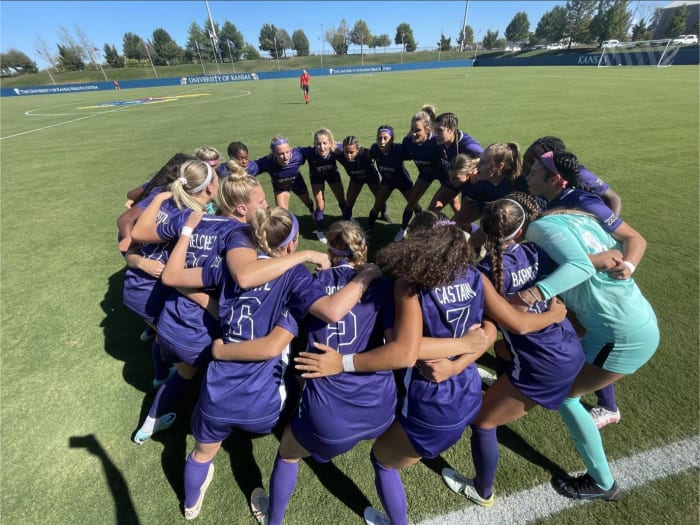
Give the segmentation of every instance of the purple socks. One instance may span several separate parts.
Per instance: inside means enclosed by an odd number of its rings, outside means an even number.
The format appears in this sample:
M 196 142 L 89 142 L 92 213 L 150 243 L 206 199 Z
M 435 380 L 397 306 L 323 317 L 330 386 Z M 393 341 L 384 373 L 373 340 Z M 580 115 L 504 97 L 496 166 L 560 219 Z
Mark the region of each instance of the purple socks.
M 595 392 L 598 402 L 598 406 L 602 407 L 610 411 L 615 412 L 618 408 L 616 402 L 616 397 L 615 392 L 614 383 L 612 383 Z
M 497 439 L 496 428 L 486 429 L 471 425 L 472 432 L 471 439 L 471 445 L 473 461 L 475 468 L 475 487 L 480 496 L 485 499 L 489 498 L 492 494 L 494 480 L 499 457 L 499 451 Z
M 404 488 L 398 470 L 385 467 L 377 460 L 372 452 L 370 458 L 375 471 L 375 485 L 380 499 L 385 511 L 389 517 L 392 525 L 408 525 L 407 510 L 407 503 Z
M 204 463 L 197 462 L 190 453 L 187 459 L 184 472 L 184 479 L 185 499 L 184 506 L 189 509 L 195 505 L 200 495 L 201 488 L 207 476 L 211 460 Z
M 148 413 L 149 417 L 157 418 L 165 414 L 173 404 L 188 382 L 177 373 L 174 373 L 166 382 L 162 384 L 158 390 Z
M 288 503 L 294 491 L 296 484 L 299 465 L 298 462 L 290 462 L 284 461 L 278 453 L 276 457 L 270 480 L 270 504 L 268 516 L 268 525 L 281 525 L 284 517 Z

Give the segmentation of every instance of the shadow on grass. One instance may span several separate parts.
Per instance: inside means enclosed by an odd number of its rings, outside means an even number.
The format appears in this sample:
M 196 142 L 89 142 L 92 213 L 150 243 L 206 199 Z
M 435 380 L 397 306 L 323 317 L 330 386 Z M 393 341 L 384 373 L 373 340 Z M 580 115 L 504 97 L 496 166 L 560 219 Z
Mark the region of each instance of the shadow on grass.
M 499 446 L 504 446 L 508 448 L 519 456 L 551 473 L 553 479 L 564 477 L 568 475 L 564 469 L 534 448 L 518 434 L 506 425 L 498 427 L 497 433 Z M 454 468 L 441 455 L 434 458 L 425 458 L 420 461 L 440 476 L 443 468 Z M 461 439 L 469 439 L 464 436 Z M 469 472 L 473 472 L 472 468 Z
M 139 340 L 139 335 L 146 325 L 140 319 L 123 304 L 122 296 L 125 268 L 109 276 L 104 297 L 100 305 L 105 315 L 100 325 L 103 329 L 105 353 L 124 363 L 122 375 L 126 382 L 144 392 L 148 392 L 152 389 L 151 385 L 152 377 L 151 342 L 144 343 Z
M 106 480 L 114 500 L 115 510 L 115 523 L 122 524 L 138 525 L 140 522 L 132 501 L 127 483 L 121 472 L 116 467 L 99 442 L 93 434 L 82 436 L 71 436 L 69 439 L 69 448 L 84 448 L 91 454 L 95 456 L 101 461 Z

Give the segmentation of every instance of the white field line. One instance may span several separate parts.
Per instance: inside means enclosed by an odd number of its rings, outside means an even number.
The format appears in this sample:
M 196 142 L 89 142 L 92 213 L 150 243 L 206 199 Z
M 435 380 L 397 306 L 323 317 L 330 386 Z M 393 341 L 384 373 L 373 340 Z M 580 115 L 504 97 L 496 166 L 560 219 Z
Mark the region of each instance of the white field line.
M 6 136 L 0 137 L 0 141 L 38 132 L 94 117 L 112 113 L 118 111 L 125 111 L 138 109 L 144 106 L 136 105 L 130 105 L 117 107 L 106 111 L 95 112 L 72 119 L 45 126 Z M 30 110 L 24 113 L 27 116 L 67 116 L 71 114 L 36 114 L 32 112 L 40 110 Z M 252 92 L 246 90 L 239 95 L 228 96 L 223 99 L 225 100 L 233 98 L 238 98 L 251 95 Z M 206 101 L 189 101 L 184 104 L 179 105 L 191 105 L 204 103 Z M 220 102 L 221 98 L 217 98 L 216 102 Z
M 485 508 L 470 504 L 463 509 L 424 521 L 417 525 L 463 525 L 472 523 L 481 525 L 496 524 L 521 524 L 544 518 L 573 507 L 589 503 L 583 500 L 575 500 L 559 495 L 550 484 L 544 484 L 527 490 L 503 496 L 499 495 L 496 489 L 494 506 Z M 611 463 L 611 468 L 615 477 L 623 492 L 659 479 L 683 472 L 699 465 L 700 436 L 695 437 L 643 452 Z

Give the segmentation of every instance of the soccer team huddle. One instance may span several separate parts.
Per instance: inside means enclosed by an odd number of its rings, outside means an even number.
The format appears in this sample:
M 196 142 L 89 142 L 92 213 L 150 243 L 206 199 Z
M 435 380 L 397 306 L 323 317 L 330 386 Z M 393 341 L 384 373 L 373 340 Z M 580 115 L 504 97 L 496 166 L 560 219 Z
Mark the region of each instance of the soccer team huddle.
M 441 473 L 447 487 L 484 508 L 494 504 L 494 482 L 499 456 L 496 428 L 521 418 L 536 406 L 558 411 L 587 469 L 585 475 L 556 479 L 557 492 L 570 498 L 620 500 L 621 492 L 607 462 L 599 429 L 620 419 L 613 383 L 647 363 L 658 346 L 659 332 L 654 312 L 631 277 L 647 249 L 644 238 L 620 218 L 621 199 L 607 184 L 584 167 L 559 138 L 548 136 L 536 140 L 522 155 L 516 142 L 482 145 L 458 127 L 457 116 L 426 105 L 410 120 L 410 133 L 398 141 L 391 125 L 379 126 L 373 146 L 365 150 L 353 135 L 338 143 L 328 128 L 315 133 L 313 147 L 292 147 L 284 136 L 272 137 L 269 155 L 251 161 L 245 144 L 233 141 L 223 164 L 216 149 L 202 146 L 192 155 L 176 153 L 149 182 L 128 192 L 127 211 L 118 219 L 120 248 L 126 259 L 123 302 L 147 323 L 142 339 L 152 336 L 155 397 L 145 420 L 132 439 L 139 445 L 172 426 L 177 414 L 171 408 L 199 373 L 202 377 L 198 400 L 189 419 L 195 446 L 184 463 L 184 517 L 189 520 L 198 517 L 214 471 L 213 460 L 223 441 L 235 430 L 262 435 L 281 429 L 281 438 L 267 491 L 257 487 L 250 496 L 251 513 L 260 524 L 280 525 L 296 485 L 299 460 L 309 456 L 323 463 L 352 449 L 360 440 L 373 440 L 369 461 L 383 510 L 367 507 L 363 517 L 367 524 L 408 524 L 407 502 L 399 471 L 425 458 L 435 457 L 455 444 L 469 426 L 474 473 L 468 477 L 446 467 Z M 368 261 L 368 237 L 395 188 L 407 200 L 395 238 Z M 298 196 L 312 214 L 316 235 L 328 251 L 298 250 L 300 222 L 288 209 L 291 192 Z M 375 198 L 364 230 L 354 218 L 356 199 L 366 183 Z M 328 183 L 344 218 L 326 226 L 324 191 Z M 476 367 L 476 361 L 492 346 L 496 357 L 496 376 Z M 270 173 L 276 206 L 270 208 L 258 177 Z M 440 185 L 425 211 L 417 204 L 436 179 Z M 599 404 L 588 412 L 579 398 L 595 391 Z M 404 164 L 411 161 L 418 168 L 415 184 Z M 308 163 L 311 195 L 299 169 Z M 337 165 L 342 165 L 349 179 L 346 191 Z

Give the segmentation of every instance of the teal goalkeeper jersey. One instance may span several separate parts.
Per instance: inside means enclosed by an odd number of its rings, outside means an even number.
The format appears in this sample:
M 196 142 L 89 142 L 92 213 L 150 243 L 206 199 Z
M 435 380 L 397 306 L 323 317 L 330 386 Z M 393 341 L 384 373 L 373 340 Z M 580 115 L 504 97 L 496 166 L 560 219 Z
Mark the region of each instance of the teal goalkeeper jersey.
M 560 266 L 551 274 L 536 284 L 546 299 L 558 295 L 575 314 L 590 336 L 603 341 L 618 341 L 623 337 L 654 321 L 655 317 L 652 309 L 633 279 L 620 280 L 612 278 L 605 272 L 597 272 L 587 256 L 614 248 L 621 251 L 621 245 L 599 226 L 596 220 L 585 215 L 571 214 L 556 214 L 542 217 L 530 225 L 525 238 L 541 247 Z

